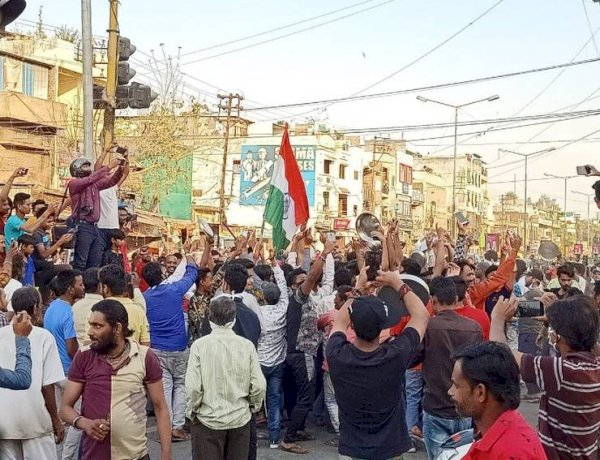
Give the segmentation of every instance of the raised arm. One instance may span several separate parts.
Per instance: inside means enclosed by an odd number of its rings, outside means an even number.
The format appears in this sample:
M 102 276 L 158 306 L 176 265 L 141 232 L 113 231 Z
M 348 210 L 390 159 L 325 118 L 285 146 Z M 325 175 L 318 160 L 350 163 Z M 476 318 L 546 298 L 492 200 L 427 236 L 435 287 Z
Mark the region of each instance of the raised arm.
M 27 173 L 27 169 L 20 167 L 15 170 L 7 180 L 5 184 L 0 191 L 0 201 L 5 201 L 7 200 L 14 181 L 18 177 L 24 177 Z
M 325 263 L 327 256 L 331 254 L 334 250 L 334 243 L 327 241 L 325 245 L 324 249 L 319 258 L 314 262 L 309 271 L 306 279 L 300 287 L 301 292 L 306 296 L 309 296 L 322 274 Z
M 508 342 L 505 331 L 505 325 L 514 315 L 518 307 L 518 298 L 514 297 L 514 296 L 506 300 L 502 295 L 492 310 L 491 318 L 490 340 L 508 345 Z M 523 353 L 513 349 L 512 351 L 518 366 L 520 367 Z
M 446 248 L 444 242 L 446 231 L 442 228 L 438 228 L 437 231 L 438 238 L 436 243 L 435 252 L 435 264 L 433 270 L 432 277 L 436 277 L 441 276 L 446 264 Z
M 403 295 L 404 303 L 411 317 L 406 326 L 414 328 L 418 333 L 421 340 L 424 338 L 430 316 L 426 308 L 423 303 L 416 294 L 409 289 Z M 380 271 L 377 280 L 383 285 L 390 286 L 400 294 L 401 289 L 404 290 L 405 283 L 401 278 L 399 272 L 386 272 Z

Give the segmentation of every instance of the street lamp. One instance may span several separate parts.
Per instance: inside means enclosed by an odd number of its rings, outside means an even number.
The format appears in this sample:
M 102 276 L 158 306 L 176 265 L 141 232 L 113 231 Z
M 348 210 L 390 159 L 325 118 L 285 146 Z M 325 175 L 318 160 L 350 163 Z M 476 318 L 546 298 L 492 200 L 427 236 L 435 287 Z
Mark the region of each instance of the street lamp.
M 567 202 L 567 184 L 569 179 L 580 177 L 576 175 L 568 176 L 560 176 L 548 173 L 544 173 L 544 176 L 553 178 L 558 179 L 564 180 L 564 205 L 563 210 L 564 214 L 563 225 L 563 257 L 566 257 L 567 247 L 567 224 L 566 220 Z
M 458 105 L 454 105 L 421 96 L 415 97 L 422 102 L 431 102 L 448 107 L 453 108 L 455 112 L 454 123 L 454 141 L 453 164 L 452 209 L 453 217 L 456 212 L 456 178 L 457 156 L 458 119 L 458 115 L 459 109 L 468 106 L 483 102 L 491 102 L 499 99 L 500 95 L 493 95 L 486 98 L 481 99 Z M 452 235 L 455 236 L 456 232 L 456 226 L 452 225 Z
M 524 158 L 524 215 L 525 213 L 524 227 L 523 240 L 526 254 L 528 249 L 527 240 L 528 221 L 527 208 L 527 202 L 528 196 L 527 192 L 528 168 L 528 157 L 538 155 L 556 150 L 552 147 L 546 149 L 534 152 L 528 153 L 521 153 L 509 150 L 503 149 L 499 149 L 499 152 L 518 155 Z
M 572 191 L 572 193 L 582 195 L 586 197 L 587 199 L 587 243 L 588 249 L 589 250 L 591 255 L 591 242 L 590 221 L 590 202 L 595 198 L 595 194 L 589 194 L 582 192 L 576 191 Z

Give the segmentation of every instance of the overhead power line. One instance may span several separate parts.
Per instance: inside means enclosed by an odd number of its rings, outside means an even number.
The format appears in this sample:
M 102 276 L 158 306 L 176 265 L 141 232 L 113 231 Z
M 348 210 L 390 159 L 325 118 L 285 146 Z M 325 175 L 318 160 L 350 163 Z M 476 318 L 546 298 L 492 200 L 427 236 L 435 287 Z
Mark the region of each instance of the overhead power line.
M 355 96 L 363 93 L 371 89 L 392 78 L 400 73 L 416 64 L 455 38 L 483 18 L 501 4 L 505 0 L 499 0 L 494 4 L 474 19 L 447 38 L 443 41 L 409 63 L 397 70 L 373 83 L 352 94 L 351 96 Z
M 189 65 L 227 55 L 231 54 L 282 39 L 301 33 L 321 27 L 362 13 L 381 7 L 397 0 L 387 0 L 377 4 L 327 21 L 307 27 L 281 35 L 261 41 L 216 54 L 193 60 L 184 63 L 181 65 Z
M 219 48 L 240 42 L 255 38 L 303 24 L 344 11 L 376 1 L 377 0 L 365 0 L 360 2 L 349 5 L 345 7 L 329 11 L 325 13 L 308 18 L 264 31 L 241 37 L 195 50 L 180 54 L 180 57 L 186 57 L 192 55 Z
M 282 104 L 259 107 L 255 107 L 247 110 L 248 111 L 269 110 L 274 109 L 316 105 L 331 103 L 345 102 L 394 96 L 404 94 L 414 93 L 472 84 L 495 80 L 520 76 L 542 72 L 568 67 L 578 66 L 600 61 L 599 57 L 590 59 L 560 64 L 532 69 L 527 70 L 471 79 L 425 86 L 413 88 L 361 95 L 336 98 L 312 101 Z

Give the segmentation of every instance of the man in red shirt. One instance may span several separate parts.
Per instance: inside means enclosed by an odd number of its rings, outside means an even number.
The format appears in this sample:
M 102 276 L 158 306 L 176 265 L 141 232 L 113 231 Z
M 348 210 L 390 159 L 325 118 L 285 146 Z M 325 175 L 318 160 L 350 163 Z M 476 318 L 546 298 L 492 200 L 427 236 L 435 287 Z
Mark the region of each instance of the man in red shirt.
M 517 410 L 520 402 L 520 380 L 519 369 L 510 349 L 505 345 L 494 342 L 483 342 L 466 346 L 457 356 L 452 375 L 452 385 L 448 392 L 454 403 L 459 414 L 465 417 L 472 417 L 477 429 L 476 439 L 463 460 L 493 460 L 497 459 L 542 460 L 547 458 L 536 432 L 526 421 Z
M 452 276 L 451 278 L 455 283 L 457 295 L 457 304 L 458 308 L 454 309 L 455 313 L 473 320 L 479 324 L 482 330 L 484 340 L 489 340 L 490 328 L 490 320 L 486 312 L 483 310 L 475 308 L 465 299 L 466 295 L 467 287 L 465 282 L 461 276 Z

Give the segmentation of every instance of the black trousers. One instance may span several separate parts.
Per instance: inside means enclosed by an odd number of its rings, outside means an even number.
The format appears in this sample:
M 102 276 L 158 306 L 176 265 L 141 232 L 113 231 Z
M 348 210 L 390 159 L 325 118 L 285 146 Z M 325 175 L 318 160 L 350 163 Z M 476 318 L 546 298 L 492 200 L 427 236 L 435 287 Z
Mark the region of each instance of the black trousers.
M 290 353 L 286 359 L 286 364 L 293 376 L 296 390 L 296 403 L 289 417 L 289 421 L 284 439 L 285 443 L 295 442 L 295 436 L 297 432 L 304 429 L 307 416 L 314 402 L 315 392 L 315 365 L 313 356 L 305 353 Z
M 196 421 L 191 425 L 192 447 L 192 460 L 248 460 L 250 440 L 250 426 L 252 422 L 248 423 L 242 427 L 229 430 L 213 430 Z

